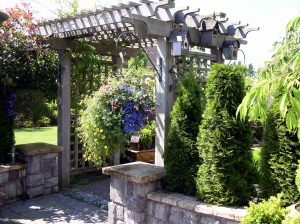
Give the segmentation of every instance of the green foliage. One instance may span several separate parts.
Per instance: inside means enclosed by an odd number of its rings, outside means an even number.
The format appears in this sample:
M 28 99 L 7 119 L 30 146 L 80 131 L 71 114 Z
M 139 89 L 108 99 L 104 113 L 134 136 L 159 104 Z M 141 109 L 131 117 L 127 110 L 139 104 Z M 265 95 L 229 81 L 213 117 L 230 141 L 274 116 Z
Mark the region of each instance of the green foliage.
M 299 194 L 300 192 L 300 163 L 298 160 L 298 167 L 296 173 L 296 177 L 295 181 Z
M 53 51 L 46 48 L 40 41 L 39 37 L 33 34 L 35 21 L 29 3 L 22 2 L 20 5 L 6 10 L 10 16 L 9 20 L 0 25 L 0 68 L 1 72 L 0 77 L 0 82 L 15 89 L 33 89 L 43 91 L 48 99 L 55 99 L 57 94 L 56 76 L 57 72 L 57 54 Z
M 155 130 L 156 124 L 154 119 L 153 121 L 146 125 L 140 132 L 140 140 L 141 148 L 144 149 L 148 149 L 152 147 L 154 147 L 155 137 Z
M 252 162 L 257 181 L 256 183 L 259 184 L 261 182 L 262 174 L 262 152 L 261 148 L 257 148 L 253 150 L 252 155 Z
M 258 71 L 260 79 L 251 89 L 244 98 L 242 103 L 239 107 L 237 113 L 243 121 L 248 115 L 255 120 L 258 119 L 265 123 L 267 116 L 268 102 L 270 97 L 276 92 L 279 86 L 283 85 L 283 94 L 276 110 L 280 111 L 282 117 L 285 118 L 286 124 L 289 131 L 297 131 L 298 138 L 300 141 L 300 129 L 298 128 L 300 124 L 300 82 L 299 78 L 300 68 L 300 50 L 299 46 L 300 42 L 300 15 L 290 21 L 287 26 L 285 38 L 275 44 L 275 52 L 270 62 L 267 62 L 265 66 Z
M 295 181 L 296 172 L 298 165 L 298 161 L 300 158 L 300 144 L 295 134 L 290 133 L 283 118 L 280 115 L 278 108 L 278 101 L 280 94 L 274 97 L 274 101 L 270 109 L 267 114 L 266 129 L 263 136 L 262 157 L 262 189 L 265 197 L 269 197 L 277 194 L 278 193 L 282 193 L 282 198 L 285 203 L 288 204 L 296 202 L 300 199 L 300 195 L 297 189 Z
M 44 92 L 37 90 L 19 90 L 15 92 L 17 96 L 14 108 L 16 112 L 15 122 L 15 126 L 19 128 L 22 127 L 45 127 L 51 124 L 56 126 L 57 120 L 57 107 L 55 102 L 51 103 L 47 103 L 47 100 L 45 96 Z
M 85 159 L 92 162 L 97 166 L 106 165 L 107 159 L 111 157 L 114 151 L 123 151 L 126 142 L 129 142 L 129 138 L 132 134 L 136 133 L 145 126 L 155 111 L 155 107 L 152 87 L 146 88 L 142 79 L 138 79 L 133 75 L 109 79 L 107 85 L 102 86 L 99 91 L 95 92 L 92 96 L 87 96 L 83 102 L 79 120 L 79 126 L 78 130 L 85 149 Z
M 0 163 L 6 163 L 10 161 L 10 157 L 9 154 L 14 143 L 14 136 L 13 127 L 14 123 L 13 121 L 13 117 L 9 115 L 7 106 L 8 98 L 8 91 L 0 82 Z
M 59 17 L 60 18 L 65 18 L 69 16 L 73 16 L 79 13 L 79 1 L 77 0 L 55 0 L 53 1 L 59 5 L 59 10 L 58 8 L 57 13 Z
M 249 213 L 242 219 L 241 224 L 281 224 L 285 217 L 288 211 L 287 209 L 283 207 L 283 202 L 279 196 L 276 197 L 271 197 L 268 201 L 264 200 L 258 204 L 254 204 L 253 202 L 250 202 L 250 206 L 247 209 Z
M 50 121 L 51 123 L 50 118 L 43 116 L 42 117 L 37 122 L 38 127 L 46 127 L 50 126 Z
M 286 219 L 281 223 L 284 224 L 300 224 L 300 213 L 296 213 L 295 215 L 291 216 L 287 216 Z
M 201 121 L 202 107 L 202 94 L 195 78 L 192 74 L 187 74 L 181 81 L 179 85 L 179 93 L 173 107 L 173 111 L 171 113 L 171 123 L 167 138 L 166 147 L 164 154 L 164 162 L 167 173 L 166 184 L 166 188 L 169 190 L 189 194 L 195 194 L 195 184 L 194 179 L 200 162 L 196 146 L 196 139 L 198 131 L 198 127 Z
M 249 124 L 241 122 L 235 119 L 236 108 L 242 100 L 244 93 L 244 77 L 247 69 L 243 66 L 225 65 L 214 64 L 211 69 L 211 73 L 208 79 L 206 90 L 207 105 L 204 114 L 197 141 L 200 157 L 203 162 L 199 167 L 197 179 L 197 194 L 200 199 L 209 203 L 225 205 L 240 205 L 245 204 L 249 201 L 252 188 L 253 178 L 253 170 L 251 160 L 252 132 Z

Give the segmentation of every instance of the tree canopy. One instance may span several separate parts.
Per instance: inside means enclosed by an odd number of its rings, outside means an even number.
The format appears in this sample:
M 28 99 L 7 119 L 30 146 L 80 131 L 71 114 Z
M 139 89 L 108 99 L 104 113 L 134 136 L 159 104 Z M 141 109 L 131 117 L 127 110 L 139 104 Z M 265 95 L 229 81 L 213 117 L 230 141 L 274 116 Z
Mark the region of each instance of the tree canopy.
M 290 21 L 287 25 L 285 37 L 280 41 L 279 41 L 274 44 L 275 52 L 270 61 L 266 62 L 265 66 L 258 71 L 259 79 L 257 83 L 252 87 L 243 100 L 242 104 L 238 108 L 237 113 L 243 121 L 248 116 L 255 120 L 266 121 L 267 111 L 270 106 L 270 100 L 279 85 L 283 85 L 283 92 L 278 109 L 285 120 L 289 131 L 297 131 L 298 139 L 300 139 L 300 76 L 299 78 L 300 70 L 300 15 Z
M 10 88 L 21 89 L 35 89 L 40 90 L 46 93 L 45 94 L 54 98 L 56 95 L 56 86 L 57 62 L 57 57 L 56 53 L 47 48 L 47 46 L 41 42 L 41 38 L 34 34 L 34 26 L 37 22 L 33 15 L 30 5 L 24 1 L 20 5 L 7 9 L 7 13 L 11 17 L 0 26 L 0 68 L 1 72 L 0 77 L 0 82 L 1 86 L 10 86 Z

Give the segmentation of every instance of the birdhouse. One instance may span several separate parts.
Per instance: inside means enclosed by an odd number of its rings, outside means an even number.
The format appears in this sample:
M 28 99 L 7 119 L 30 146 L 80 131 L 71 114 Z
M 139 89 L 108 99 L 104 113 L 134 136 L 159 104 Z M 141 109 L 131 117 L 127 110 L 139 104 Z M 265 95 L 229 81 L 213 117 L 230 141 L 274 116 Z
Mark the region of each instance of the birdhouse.
M 171 52 L 172 56 L 178 56 L 187 55 L 189 51 L 190 41 L 189 34 L 187 30 L 173 30 L 169 38 L 169 42 L 171 43 Z
M 223 51 L 222 52 L 224 59 L 229 60 L 237 60 L 237 59 L 238 52 L 240 45 L 238 41 L 226 41 L 224 42 L 223 43 L 223 48 L 222 46 Z
M 216 47 L 218 44 L 218 34 L 220 33 L 218 23 L 216 20 L 203 20 L 201 24 L 201 30 L 200 28 L 201 34 L 200 39 L 200 43 L 205 46 L 210 47 Z
M 132 135 L 134 136 L 131 136 L 130 144 L 130 148 L 133 150 L 140 150 L 140 136 L 136 135 Z

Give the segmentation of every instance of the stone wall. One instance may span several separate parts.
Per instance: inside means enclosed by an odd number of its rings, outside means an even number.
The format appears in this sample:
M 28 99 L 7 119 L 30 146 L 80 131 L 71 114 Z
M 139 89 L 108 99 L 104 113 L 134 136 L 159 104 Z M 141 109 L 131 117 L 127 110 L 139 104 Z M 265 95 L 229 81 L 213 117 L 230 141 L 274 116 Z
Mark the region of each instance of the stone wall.
M 165 168 L 141 162 L 137 162 L 127 164 L 103 168 L 103 173 L 111 176 L 110 195 L 111 201 L 109 204 L 109 224 L 129 224 L 134 223 L 161 224 L 165 223 L 178 224 L 192 223 L 209 224 L 238 224 L 242 218 L 246 213 L 246 210 L 242 208 L 232 208 L 212 205 L 200 202 L 195 198 L 181 194 L 173 193 L 164 193 L 161 188 L 161 179 L 166 176 Z
M 43 143 L 33 143 L 35 144 L 18 145 L 17 150 L 19 153 L 19 158 L 27 164 L 26 173 L 26 195 L 30 198 L 40 195 L 44 195 L 53 193 L 57 193 L 59 191 L 58 166 L 58 155 L 62 150 L 62 148 L 57 146 Z
M 27 196 L 30 198 L 40 195 L 55 193 L 59 191 L 58 168 L 58 155 L 62 150 L 62 148 L 57 146 L 43 143 L 36 143 L 30 144 L 19 145 L 16 147 L 18 155 L 18 160 L 24 162 L 24 163 L 16 165 L 0 165 L 0 204 L 14 202 L 20 196 Z
M 146 210 L 148 201 L 147 196 L 148 193 L 160 188 L 160 184 L 159 181 L 154 181 L 148 184 L 140 184 L 118 179 L 119 178 L 111 177 L 110 197 L 111 201 L 108 206 L 109 210 L 108 219 L 109 217 L 109 223 L 117 223 L 119 224 L 124 223 L 128 224 L 133 223 L 145 223 L 146 217 Z
M 24 192 L 24 187 L 26 175 L 25 169 L 26 171 L 26 165 L 0 165 L 0 193 L 2 193 L 0 203 L 3 201 L 8 202 L 14 202 L 18 196 L 21 196 Z
M 153 192 L 146 195 L 148 199 L 146 213 L 147 219 L 147 223 L 161 223 L 184 224 L 191 223 L 212 224 L 238 224 L 246 213 L 246 210 L 241 208 L 232 208 L 212 205 L 204 203 L 199 202 L 196 198 L 187 196 L 182 194 L 172 193 Z

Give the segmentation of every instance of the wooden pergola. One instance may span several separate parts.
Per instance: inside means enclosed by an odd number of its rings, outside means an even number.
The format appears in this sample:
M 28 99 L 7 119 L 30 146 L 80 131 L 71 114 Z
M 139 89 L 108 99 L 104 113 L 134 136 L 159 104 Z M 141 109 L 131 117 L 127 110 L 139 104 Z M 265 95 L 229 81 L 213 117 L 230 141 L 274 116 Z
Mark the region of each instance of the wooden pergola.
M 225 13 L 213 13 L 209 15 L 202 15 L 200 9 L 179 8 L 175 8 L 175 0 L 165 0 L 159 1 L 142 0 L 138 1 L 132 1 L 98 9 L 62 19 L 43 22 L 38 25 L 37 34 L 45 36 L 52 49 L 59 50 L 59 73 L 58 112 L 59 116 L 58 125 L 58 145 L 65 147 L 59 160 L 61 172 L 60 176 L 62 185 L 68 185 L 70 180 L 70 93 L 71 61 L 67 50 L 74 48 L 78 39 L 84 39 L 96 47 L 98 53 L 102 55 L 111 55 L 118 65 L 120 52 L 124 52 L 119 49 L 116 43 L 121 41 L 126 45 L 124 57 L 131 57 L 136 55 L 144 49 L 157 47 L 155 69 L 157 73 L 156 90 L 157 105 L 159 109 L 156 118 L 155 160 L 155 164 L 163 166 L 163 154 L 165 147 L 165 141 L 170 120 L 170 112 L 173 105 L 172 78 L 170 74 L 175 62 L 175 57 L 196 55 L 202 59 L 211 63 L 223 63 L 224 59 L 231 60 L 237 59 L 237 54 L 241 44 L 247 44 L 245 39 L 248 33 L 258 28 L 247 28 L 248 24 L 242 24 L 238 22 L 229 22 Z M 192 51 L 192 46 L 207 50 L 204 51 Z M 118 163 L 118 155 L 115 155 L 115 163 Z

